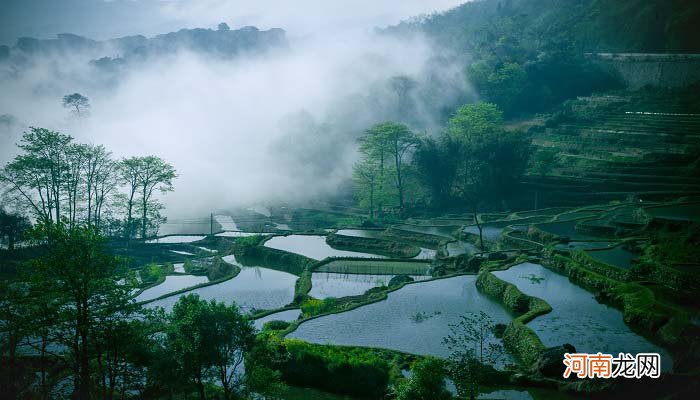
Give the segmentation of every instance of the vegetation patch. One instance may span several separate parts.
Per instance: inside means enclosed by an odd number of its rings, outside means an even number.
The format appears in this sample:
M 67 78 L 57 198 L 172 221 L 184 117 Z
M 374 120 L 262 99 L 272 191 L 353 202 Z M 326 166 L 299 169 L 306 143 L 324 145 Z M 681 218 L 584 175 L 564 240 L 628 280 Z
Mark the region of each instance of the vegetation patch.
M 313 387 L 336 393 L 340 393 L 368 398 L 379 398 L 384 395 L 390 380 L 390 364 L 382 358 L 376 355 L 374 351 L 369 349 L 316 345 L 293 339 L 283 339 L 275 343 L 276 347 L 286 356 L 275 366 L 280 372 L 284 381 L 296 386 Z
M 362 237 L 331 234 L 326 236 L 326 242 L 332 247 L 341 250 L 364 252 L 379 254 L 391 257 L 404 258 L 409 258 L 417 256 L 420 252 L 420 248 L 413 245 L 392 240 L 386 240 Z
M 505 305 L 507 309 L 519 315 L 506 327 L 503 336 L 504 346 L 526 366 L 531 367 L 536 363 L 545 347 L 534 331 L 524 324 L 538 316 L 551 312 L 551 306 L 542 299 L 525 295 L 517 287 L 498 278 L 486 270 L 482 270 L 477 278 L 476 285 L 478 289 Z

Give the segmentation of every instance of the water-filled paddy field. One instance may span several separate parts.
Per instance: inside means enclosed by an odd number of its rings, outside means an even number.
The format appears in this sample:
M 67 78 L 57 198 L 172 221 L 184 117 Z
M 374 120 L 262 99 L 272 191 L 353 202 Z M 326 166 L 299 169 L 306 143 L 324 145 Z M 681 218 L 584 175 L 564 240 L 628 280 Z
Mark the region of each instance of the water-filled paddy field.
M 482 235 L 485 240 L 493 241 L 497 241 L 500 237 L 502 233 L 504 228 L 499 226 L 482 225 Z M 471 225 L 464 228 L 462 232 L 468 233 L 479 236 L 479 228 L 475 225 Z
M 638 256 L 621 246 L 611 248 L 602 250 L 586 250 L 587 254 L 598 261 L 624 269 L 629 269 L 632 265 L 632 260 Z
M 504 271 L 493 271 L 497 277 L 518 287 L 523 293 L 543 299 L 553 307 L 552 312 L 537 317 L 527 324 L 537 333 L 545 346 L 549 347 L 569 343 L 575 347 L 577 352 L 618 354 L 620 352 L 638 353 L 647 352 L 659 352 L 662 356 L 662 370 L 671 370 L 672 362 L 668 352 L 635 333 L 624 323 L 622 313 L 614 308 L 598 303 L 591 293 L 573 284 L 565 277 L 537 264 L 523 263 Z
M 693 203 L 689 204 L 670 205 L 668 206 L 646 208 L 646 211 L 654 217 L 676 220 L 700 221 L 700 203 Z
M 170 236 L 160 237 L 158 238 L 144 241 L 147 243 L 172 244 L 175 243 L 189 243 L 194 242 L 205 239 L 205 236 L 191 235 L 174 235 Z
M 280 321 L 291 322 L 297 320 L 301 314 L 301 310 L 297 309 L 292 309 L 274 313 L 254 320 L 254 325 L 256 329 L 262 329 L 264 324 L 270 321 Z
M 317 260 L 321 260 L 328 257 L 353 257 L 376 258 L 386 258 L 383 256 L 374 254 L 350 251 L 340 250 L 335 249 L 326 243 L 326 236 L 312 235 L 290 235 L 288 236 L 277 236 L 272 238 L 265 242 L 266 247 L 272 248 L 298 254 Z
M 606 249 L 611 248 L 616 245 L 616 242 L 598 241 L 574 241 L 567 243 L 560 243 L 554 246 L 556 249 L 565 250 L 581 250 L 602 249 Z
M 314 272 L 311 277 L 312 285 L 309 295 L 319 299 L 331 297 L 340 297 L 361 295 L 371 288 L 382 286 L 388 286 L 390 280 L 397 275 L 356 274 L 318 272 Z M 431 276 L 423 275 L 409 275 L 415 280 L 422 280 L 429 279 Z
M 415 232 L 450 238 L 454 235 L 451 234 L 460 227 L 458 226 L 431 226 L 419 225 L 403 224 L 393 225 L 393 228 L 402 230 L 407 231 Z
M 374 303 L 346 312 L 321 317 L 308 320 L 287 336 L 321 344 L 352 345 L 385 348 L 422 355 L 432 355 L 446 358 L 450 353 L 449 349 L 442 343 L 442 339 L 450 333 L 449 324 L 456 323 L 465 312 L 474 312 L 483 311 L 490 315 L 495 322 L 506 323 L 512 319 L 502 306 L 480 293 L 475 286 L 476 275 L 468 275 L 411 284 L 389 294 L 387 300 Z
M 170 275 L 165 277 L 164 282 L 160 284 L 145 290 L 138 295 L 135 299 L 138 302 L 146 301 L 154 299 L 167 294 L 173 292 L 208 282 L 208 278 L 206 276 L 184 275 Z
M 426 275 L 430 268 L 430 263 L 409 260 L 403 261 L 376 259 L 361 260 L 345 259 L 333 260 L 316 268 L 315 272 L 325 272 L 349 274 L 363 274 L 386 275 Z
M 241 266 L 241 272 L 235 277 L 220 283 L 200 288 L 168 297 L 146 304 L 147 308 L 159 306 L 169 310 L 181 296 L 191 293 L 196 293 L 203 299 L 208 300 L 212 299 L 230 304 L 235 302 L 245 313 L 255 309 L 273 309 L 280 308 L 288 304 L 293 300 L 295 284 L 297 277 L 289 273 L 261 267 L 249 267 Z M 224 258 L 228 262 L 232 262 L 232 260 Z
M 477 247 L 473 244 L 469 242 L 463 241 L 457 241 L 453 242 L 446 243 L 446 248 L 447 252 L 450 257 L 456 256 L 462 254 L 472 254 L 478 252 Z
M 370 238 L 374 238 L 381 239 L 382 237 L 383 230 L 363 229 L 341 229 L 337 231 L 338 235 L 359 237 Z
M 571 220 L 569 221 L 563 221 L 547 223 L 538 224 L 537 227 L 543 231 L 551 233 L 558 236 L 565 237 L 573 240 L 580 241 L 587 241 L 585 240 L 595 239 L 594 237 L 587 235 L 582 234 L 576 231 L 575 227 L 578 222 L 577 220 Z

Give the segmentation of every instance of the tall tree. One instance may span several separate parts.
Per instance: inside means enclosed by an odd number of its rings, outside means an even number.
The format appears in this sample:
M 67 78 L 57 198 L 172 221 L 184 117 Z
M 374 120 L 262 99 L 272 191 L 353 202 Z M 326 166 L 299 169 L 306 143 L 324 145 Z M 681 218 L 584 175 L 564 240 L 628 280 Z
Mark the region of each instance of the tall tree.
M 403 214 L 405 207 L 405 182 L 404 169 L 407 155 L 418 143 L 418 136 L 407 127 L 406 125 L 394 122 L 388 122 L 376 125 L 367 131 L 361 140 L 360 150 L 366 154 L 374 156 L 379 163 L 381 176 L 384 172 L 385 155 L 388 155 L 391 159 L 394 177 L 394 181 L 398 196 L 398 202 L 399 212 Z
M 149 209 L 152 210 L 157 207 L 152 199 L 152 195 L 156 189 L 163 193 L 174 190 L 172 181 L 177 177 L 174 167 L 160 158 L 155 156 L 147 156 L 140 159 L 137 178 L 140 193 L 141 213 L 142 211 L 141 227 L 141 237 L 145 238 L 149 217 Z
M 461 176 L 462 180 L 460 189 L 465 197 L 469 191 L 470 181 L 476 174 L 474 170 L 478 167 L 478 163 L 473 156 L 474 149 L 482 142 L 499 132 L 502 121 L 502 114 L 496 105 L 488 103 L 479 102 L 465 105 L 459 108 L 455 114 L 448 122 L 447 129 L 447 133 L 455 142 L 459 143 L 461 149 L 462 167 Z
M 127 194 L 125 195 L 124 204 L 126 211 L 126 216 L 125 237 L 129 240 L 133 235 L 133 213 L 136 200 L 136 195 L 139 188 L 139 175 L 141 168 L 141 157 L 131 157 L 122 159 L 119 163 L 118 168 L 119 177 L 122 184 L 126 185 Z
M 353 168 L 353 178 L 359 190 L 357 196 L 359 198 L 361 205 L 366 205 L 368 209 L 369 219 L 374 219 L 375 213 L 375 201 L 380 179 L 380 171 L 379 162 L 365 154 L 362 159 L 355 164 Z
M 94 351 L 97 330 L 105 318 L 131 319 L 136 308 L 131 297 L 131 286 L 123 283 L 126 276 L 125 264 L 107 252 L 104 239 L 93 229 L 80 226 L 69 229 L 64 223 L 39 224 L 34 233 L 36 242 L 47 247 L 47 251 L 40 257 L 29 262 L 21 272 L 22 281 L 29 282 L 60 305 L 59 320 L 54 327 L 59 331 L 59 342 L 69 350 L 63 358 L 73 368 L 75 379 L 75 397 L 88 400 L 91 396 L 91 381 L 92 361 L 96 355 Z M 44 304 L 44 298 L 38 298 Z
M 66 148 L 72 143 L 72 137 L 42 128 L 30 128 L 30 132 L 25 132 L 18 146 L 24 153 L 17 156 L 4 167 L 0 176 L 0 181 L 6 185 L 5 193 L 17 201 L 18 205 L 30 209 L 38 220 L 44 222 L 59 221 L 61 217 L 61 201 L 64 195 L 67 166 Z
M 84 115 L 86 111 L 90 108 L 90 106 L 88 98 L 76 92 L 76 93 L 65 95 L 62 100 L 63 107 L 71 109 L 71 112 L 78 117 Z

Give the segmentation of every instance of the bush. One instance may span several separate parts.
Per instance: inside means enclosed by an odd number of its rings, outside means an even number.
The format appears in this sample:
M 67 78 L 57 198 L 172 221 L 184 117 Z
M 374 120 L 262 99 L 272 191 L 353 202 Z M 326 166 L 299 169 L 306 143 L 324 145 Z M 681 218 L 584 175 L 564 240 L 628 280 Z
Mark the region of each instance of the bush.
M 371 350 L 367 349 L 314 345 L 302 341 L 286 339 L 280 342 L 280 347 L 286 351 L 287 356 L 278 366 L 284 380 L 290 384 L 303 387 L 316 387 L 327 391 L 364 397 L 377 398 L 381 397 L 385 394 L 389 378 L 390 365 Z
M 164 267 L 153 263 L 151 263 L 143 266 L 140 271 L 140 277 L 143 284 L 150 284 L 154 283 L 158 281 L 165 276 Z
M 323 300 L 313 299 L 308 299 L 303 302 L 300 307 L 303 314 L 307 316 L 311 316 L 321 314 L 329 311 L 333 309 L 336 305 L 336 298 L 330 297 Z
M 268 322 L 267 322 L 263 325 L 263 329 L 270 330 L 284 330 L 288 328 L 290 324 L 290 323 L 286 321 L 277 320 L 273 320 Z

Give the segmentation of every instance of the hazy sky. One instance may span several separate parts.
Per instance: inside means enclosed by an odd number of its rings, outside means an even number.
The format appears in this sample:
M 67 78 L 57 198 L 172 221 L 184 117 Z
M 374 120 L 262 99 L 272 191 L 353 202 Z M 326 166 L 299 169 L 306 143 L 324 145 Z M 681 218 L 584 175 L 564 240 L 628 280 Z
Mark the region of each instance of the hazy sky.
M 413 16 L 448 9 L 466 0 L 231 0 L 1 0 L 0 5 L 0 44 L 13 45 L 17 37 L 27 36 L 50 38 L 59 33 L 73 33 L 97 39 L 103 39 L 136 34 L 153 35 L 190 27 L 213 27 L 224 20 L 234 29 L 241 26 L 254 25 L 262 29 L 277 27 L 288 30 L 291 35 L 303 35 L 326 30 L 367 29 L 377 26 L 385 26 Z
M 470 90 L 463 73 L 463 66 L 448 57 L 428 39 L 417 33 L 414 38 L 374 34 L 372 28 L 456 5 L 462 0 L 336 0 L 196 0 L 113 0 L 0 0 L 0 30 L 4 43 L 14 43 L 16 36 L 52 37 L 57 33 L 69 32 L 101 39 L 141 33 L 150 36 L 189 27 L 214 27 L 223 20 L 233 29 L 249 24 L 264 29 L 278 27 L 288 30 L 289 46 L 261 55 L 243 55 L 229 60 L 183 49 L 149 58 L 147 63 L 131 63 L 114 77 L 90 66 L 88 60 L 113 53 L 75 52 L 39 55 L 18 69 L 11 64 L 0 64 L 0 165 L 14 156 L 22 132 L 32 125 L 71 134 L 79 142 L 105 145 L 117 157 L 153 154 L 164 158 L 177 168 L 176 191 L 166 196 L 167 216 L 203 216 L 214 210 L 260 202 L 309 200 L 346 186 L 356 157 L 356 136 L 373 124 L 393 118 L 396 98 L 388 83 L 393 77 L 408 76 L 418 83 L 415 96 L 429 100 L 417 105 L 411 116 L 432 132 L 439 127 L 434 112 L 452 104 Z M 74 118 L 60 103 L 65 94 L 78 92 L 90 98 L 91 110 L 89 118 Z

